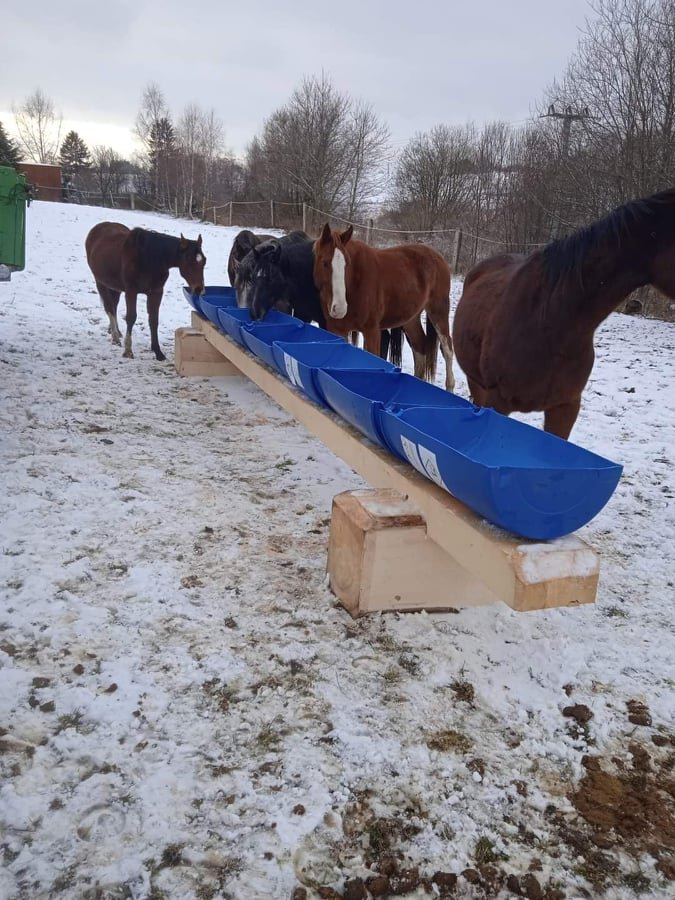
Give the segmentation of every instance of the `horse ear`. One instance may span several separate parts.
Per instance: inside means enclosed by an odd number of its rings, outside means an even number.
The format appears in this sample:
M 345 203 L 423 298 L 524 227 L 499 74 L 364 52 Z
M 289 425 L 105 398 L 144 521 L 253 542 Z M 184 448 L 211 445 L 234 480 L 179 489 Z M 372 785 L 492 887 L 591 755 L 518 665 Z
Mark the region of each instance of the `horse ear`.
M 181 249 L 183 249 L 187 246 L 187 242 L 182 232 L 181 231 L 180 238 L 180 245 Z
M 327 222 L 323 227 L 320 237 L 320 243 L 325 244 L 331 243 L 332 239 L 332 235 L 330 227 Z
M 197 240 L 197 244 L 200 249 L 202 245 L 202 238 L 201 234 L 199 234 Z
M 350 224 L 346 230 L 340 234 L 340 240 L 343 245 L 349 242 L 352 237 L 353 233 L 353 225 Z

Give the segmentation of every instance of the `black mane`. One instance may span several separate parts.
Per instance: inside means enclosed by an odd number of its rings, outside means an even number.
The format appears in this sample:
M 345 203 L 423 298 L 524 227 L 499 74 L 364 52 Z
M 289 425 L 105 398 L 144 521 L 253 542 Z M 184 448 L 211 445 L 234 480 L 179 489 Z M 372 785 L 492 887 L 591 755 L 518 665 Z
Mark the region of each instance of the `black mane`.
M 568 236 L 550 243 L 541 251 L 544 265 L 544 272 L 550 285 L 575 274 L 580 278 L 589 253 L 601 246 L 610 247 L 615 253 L 625 250 L 634 255 L 644 245 L 645 249 L 653 248 L 654 233 L 662 224 L 665 212 L 672 212 L 675 205 L 675 189 L 669 189 L 644 198 L 626 203 L 590 225 L 574 232 Z
M 145 262 L 151 265 L 155 264 L 168 266 L 176 263 L 179 252 L 180 239 L 173 236 L 137 227 L 132 230 L 131 237 Z

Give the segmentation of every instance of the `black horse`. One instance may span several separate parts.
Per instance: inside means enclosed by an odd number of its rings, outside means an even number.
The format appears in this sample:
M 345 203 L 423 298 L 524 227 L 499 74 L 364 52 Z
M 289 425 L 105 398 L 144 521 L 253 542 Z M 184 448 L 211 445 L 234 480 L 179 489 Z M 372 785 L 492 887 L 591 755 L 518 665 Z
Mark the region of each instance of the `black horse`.
M 239 306 L 249 306 L 253 320 L 262 319 L 272 307 L 292 314 L 306 322 L 314 321 L 324 329 L 326 324 L 319 293 L 314 280 L 314 240 L 301 231 L 295 231 L 279 239 L 275 238 L 255 246 L 239 265 L 237 272 L 237 295 Z M 380 357 L 387 359 L 388 354 L 395 365 L 401 366 L 403 329 L 396 329 L 381 331 Z M 357 334 L 353 333 L 352 338 L 354 344 Z

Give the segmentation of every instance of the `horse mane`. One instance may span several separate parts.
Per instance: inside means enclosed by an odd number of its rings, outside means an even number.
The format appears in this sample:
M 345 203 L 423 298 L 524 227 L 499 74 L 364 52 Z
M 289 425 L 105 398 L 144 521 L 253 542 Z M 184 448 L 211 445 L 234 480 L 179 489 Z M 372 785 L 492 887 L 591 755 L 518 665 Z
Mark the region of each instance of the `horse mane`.
M 675 189 L 670 189 L 622 205 L 592 224 L 547 245 L 541 252 L 544 273 L 550 288 L 562 281 L 573 278 L 582 289 L 584 268 L 590 253 L 603 246 L 633 258 L 642 248 L 647 249 L 653 246 L 652 231 L 660 224 L 664 212 L 675 206 Z
M 145 264 L 152 265 L 166 265 L 175 264 L 179 249 L 180 239 L 173 236 L 137 227 L 131 230 L 130 239 L 132 245 L 139 253 Z

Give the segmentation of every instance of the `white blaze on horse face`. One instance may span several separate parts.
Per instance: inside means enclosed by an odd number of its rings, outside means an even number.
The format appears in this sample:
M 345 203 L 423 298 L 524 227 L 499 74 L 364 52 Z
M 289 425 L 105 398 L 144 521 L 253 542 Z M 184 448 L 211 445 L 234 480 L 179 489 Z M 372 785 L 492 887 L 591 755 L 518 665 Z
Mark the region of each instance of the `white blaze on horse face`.
M 345 257 L 342 251 L 336 248 L 333 255 L 331 276 L 332 284 L 332 301 L 330 309 L 330 317 L 337 319 L 343 319 L 347 314 L 348 310 L 346 296 L 346 285 L 345 274 L 346 262 Z

